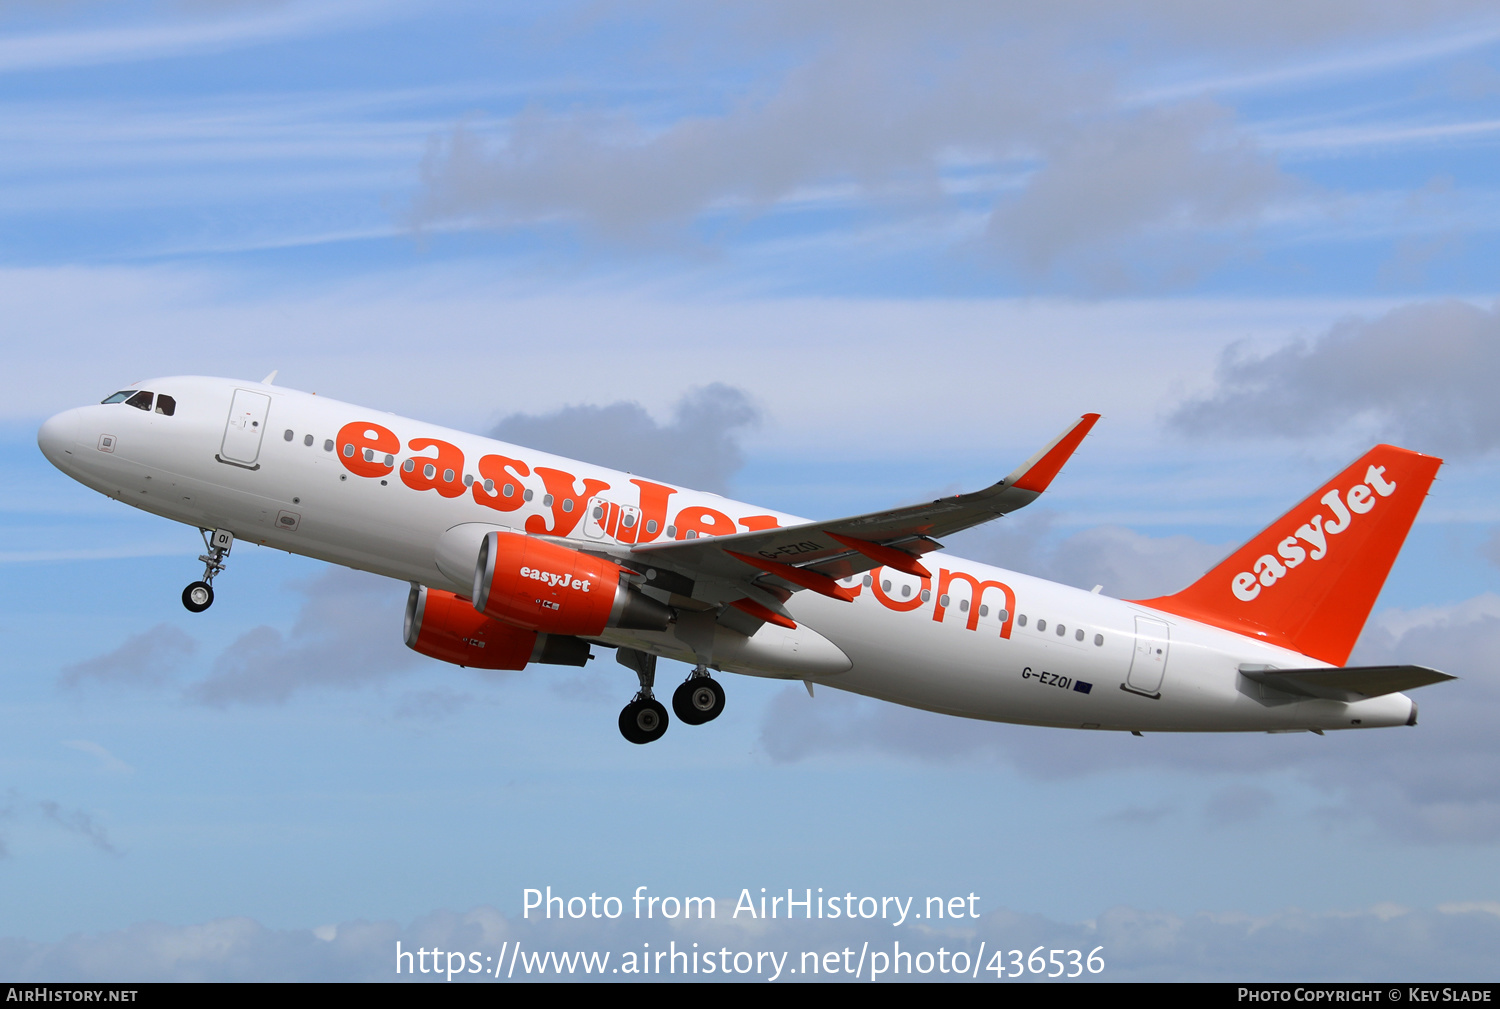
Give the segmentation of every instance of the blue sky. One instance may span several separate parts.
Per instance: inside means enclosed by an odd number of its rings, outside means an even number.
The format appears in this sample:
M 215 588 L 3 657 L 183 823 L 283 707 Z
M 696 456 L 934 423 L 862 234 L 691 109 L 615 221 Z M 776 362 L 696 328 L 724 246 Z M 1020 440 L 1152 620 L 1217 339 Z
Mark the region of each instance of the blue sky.
M 522 888 L 736 896 L 746 886 L 919 896 L 979 893 L 986 918 L 949 942 L 1105 944 L 1109 978 L 1493 978 L 1500 921 L 1500 800 L 1492 726 L 1500 708 L 1500 469 L 1500 333 L 1493 263 L 1500 244 L 1500 20 L 1486 3 L 1266 3 L 1242 11 L 1162 0 L 1020 4 L 569 4 L 209 2 L 113 5 L 83 0 L 63 6 L 0 1 L 0 300 L 8 394 L 0 404 L 0 623 L 10 643 L 0 667 L 0 973 L 23 978 L 388 978 L 395 940 L 487 948 L 512 938 L 617 948 L 700 935 L 658 926 L 541 928 L 520 918 Z M 1448 459 L 1355 656 L 1422 663 L 1462 677 L 1421 692 L 1418 728 L 1326 736 L 1121 737 L 963 722 L 799 686 L 731 676 L 725 716 L 634 748 L 613 727 L 633 685 L 607 653 L 585 669 L 481 675 L 420 659 L 399 643 L 404 586 L 247 546 L 236 551 L 211 612 L 187 615 L 176 596 L 196 572 L 197 534 L 101 498 L 51 469 L 34 447 L 40 420 L 143 377 L 189 373 L 258 378 L 275 368 L 288 385 L 473 431 L 526 429 L 540 443 L 810 516 L 852 513 L 991 482 L 1086 409 L 1105 418 L 1044 500 L 1025 513 L 951 541 L 954 551 L 1130 598 L 1181 587 L 1378 439 Z M 868 927 L 782 923 L 764 934 L 791 950 L 882 939 Z M 623 403 L 630 440 L 590 441 L 592 409 Z

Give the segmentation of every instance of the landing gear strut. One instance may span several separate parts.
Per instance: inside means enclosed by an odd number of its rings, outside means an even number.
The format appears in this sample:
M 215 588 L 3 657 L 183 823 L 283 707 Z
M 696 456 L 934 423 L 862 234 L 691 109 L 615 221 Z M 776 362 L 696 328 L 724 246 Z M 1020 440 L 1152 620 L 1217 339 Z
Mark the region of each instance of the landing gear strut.
M 656 656 L 632 649 L 619 648 L 616 653 L 617 661 L 637 672 L 640 689 L 631 702 L 622 709 L 619 718 L 619 729 L 627 741 L 638 744 L 645 744 L 660 738 L 666 731 L 669 721 L 665 707 L 655 699 L 653 692 Z
M 706 668 L 700 665 L 694 669 L 690 675 L 674 692 L 672 701 L 674 714 L 685 724 L 694 725 L 704 724 L 716 718 L 722 713 L 725 702 L 725 693 L 721 685 L 709 675 Z
M 205 611 L 212 605 L 214 598 L 212 583 L 214 577 L 225 570 L 224 558 L 229 554 L 233 543 L 233 534 L 226 530 L 210 530 L 200 528 L 207 552 L 197 558 L 205 564 L 203 578 L 190 584 L 184 589 L 181 599 L 185 608 L 194 613 Z

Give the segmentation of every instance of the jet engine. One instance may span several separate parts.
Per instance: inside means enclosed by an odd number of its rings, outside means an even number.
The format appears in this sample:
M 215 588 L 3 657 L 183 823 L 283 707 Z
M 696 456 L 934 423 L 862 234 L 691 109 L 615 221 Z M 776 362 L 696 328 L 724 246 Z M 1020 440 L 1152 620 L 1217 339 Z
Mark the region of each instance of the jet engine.
M 572 637 L 553 635 L 520 628 L 477 612 L 467 600 L 447 591 L 414 585 L 409 597 L 405 619 L 405 643 L 419 653 L 439 660 L 473 668 L 503 670 L 520 670 L 530 662 L 583 666 L 590 658 L 588 642 Z
M 625 570 L 616 563 L 524 534 L 492 531 L 482 541 L 475 573 L 474 608 L 486 615 L 519 627 L 553 634 L 595 636 L 607 627 L 664 631 L 672 620 L 672 611 L 664 604 L 646 595 L 629 583 Z

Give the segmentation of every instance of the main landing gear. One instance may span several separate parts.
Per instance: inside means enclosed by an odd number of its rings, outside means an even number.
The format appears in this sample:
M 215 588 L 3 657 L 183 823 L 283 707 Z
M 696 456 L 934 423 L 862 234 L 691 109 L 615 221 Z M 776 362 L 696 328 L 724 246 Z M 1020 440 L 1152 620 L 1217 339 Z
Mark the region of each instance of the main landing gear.
M 198 558 L 205 566 L 203 578 L 188 585 L 183 591 L 181 599 L 185 608 L 194 613 L 203 612 L 212 605 L 214 598 L 212 583 L 214 577 L 225 570 L 224 558 L 229 554 L 233 543 L 233 534 L 226 530 L 214 530 L 200 529 L 207 552 Z
M 725 705 L 725 693 L 721 685 L 709 675 L 705 667 L 697 666 L 683 683 L 678 686 L 673 695 L 673 711 L 682 722 L 691 725 L 704 724 L 718 717 Z
M 653 692 L 656 656 L 633 649 L 619 648 L 616 653 L 618 662 L 637 672 L 640 689 L 631 702 L 622 709 L 618 724 L 622 734 L 627 741 L 638 744 L 653 742 L 664 734 L 669 722 L 665 707 L 655 700 Z
M 639 744 L 655 741 L 665 733 L 669 721 L 665 707 L 653 696 L 656 656 L 636 650 L 622 647 L 616 650 L 617 661 L 636 672 L 641 689 L 620 713 L 619 722 L 620 731 L 626 740 Z M 713 720 L 722 712 L 725 702 L 725 693 L 722 686 L 708 674 L 707 669 L 700 664 L 673 693 L 672 706 L 677 718 L 687 725 L 701 725 Z

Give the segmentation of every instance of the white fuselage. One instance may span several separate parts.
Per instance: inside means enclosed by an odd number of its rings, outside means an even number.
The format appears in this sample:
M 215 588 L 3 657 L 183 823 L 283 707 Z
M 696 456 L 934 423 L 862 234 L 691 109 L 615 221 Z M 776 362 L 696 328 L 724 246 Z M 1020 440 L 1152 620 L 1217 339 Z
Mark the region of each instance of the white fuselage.
M 118 404 L 82 407 L 52 417 L 38 434 L 42 450 L 61 470 L 95 490 L 150 512 L 200 528 L 230 530 L 237 538 L 469 596 L 475 555 L 463 551 L 491 528 L 562 535 L 587 549 L 619 544 L 593 516 L 610 503 L 639 511 L 630 534 L 643 542 L 801 523 L 795 516 L 288 389 L 220 379 L 179 376 L 137 385 L 175 400 L 171 417 Z M 1279 694 L 1240 675 L 1241 664 L 1297 669 L 1327 665 L 1305 655 L 1143 606 L 936 552 L 924 556 L 932 581 L 884 568 L 843 582 L 858 591 L 853 603 L 799 591 L 786 604 L 797 630 L 766 624 L 749 637 L 688 615 L 665 632 L 604 631 L 601 640 L 745 674 L 803 679 L 906 705 L 973 718 L 1064 727 L 1159 731 L 1298 730 L 1402 725 L 1412 717 L 1412 701 L 1399 693 L 1348 703 Z M 386 429 L 400 444 L 344 460 L 340 432 L 355 423 Z M 384 475 L 359 475 L 347 463 L 362 461 Z M 495 458 L 525 465 L 502 470 Z

